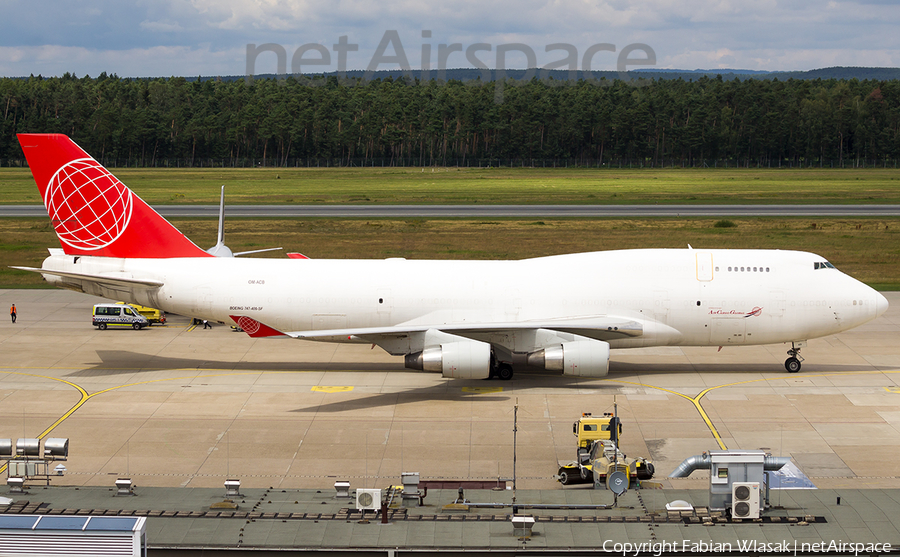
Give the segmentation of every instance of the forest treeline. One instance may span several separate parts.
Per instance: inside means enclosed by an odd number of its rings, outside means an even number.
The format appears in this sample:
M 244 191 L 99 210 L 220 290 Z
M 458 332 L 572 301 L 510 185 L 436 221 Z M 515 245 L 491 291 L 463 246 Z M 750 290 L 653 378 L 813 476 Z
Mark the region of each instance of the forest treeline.
M 312 81 L 290 78 L 231 81 L 170 79 L 126 79 L 105 75 L 81 78 L 67 75 L 54 78 L 0 79 L 0 165 L 23 164 L 23 155 L 14 134 L 24 132 L 55 132 L 68 134 L 91 154 L 109 166 L 398 165 L 566 164 L 571 165 L 625 164 L 647 166 L 736 164 L 758 166 L 808 165 L 815 166 L 895 165 L 900 158 L 900 81 L 736 79 L 654 80 L 507 81 L 503 86 L 479 81 L 343 80 L 332 77 Z

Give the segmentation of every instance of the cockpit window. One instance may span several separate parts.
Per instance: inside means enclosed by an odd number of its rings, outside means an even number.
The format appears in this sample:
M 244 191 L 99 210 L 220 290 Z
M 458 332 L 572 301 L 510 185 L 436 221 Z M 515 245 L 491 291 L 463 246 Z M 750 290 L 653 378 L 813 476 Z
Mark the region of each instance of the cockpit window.
M 822 261 L 824 262 L 815 262 L 814 265 L 814 270 L 830 268 L 831 269 L 835 269 L 834 265 L 826 261 Z

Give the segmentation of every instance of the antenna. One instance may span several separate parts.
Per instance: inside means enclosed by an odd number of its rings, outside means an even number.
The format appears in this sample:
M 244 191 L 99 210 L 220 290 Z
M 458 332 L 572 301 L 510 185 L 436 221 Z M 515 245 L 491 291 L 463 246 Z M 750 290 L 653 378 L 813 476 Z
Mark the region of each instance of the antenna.
M 224 243 L 224 227 L 225 199 L 224 195 L 225 191 L 225 185 L 221 185 L 221 189 L 217 238 L 217 244 L 206 252 L 217 257 L 235 257 L 249 254 L 280 250 L 284 248 L 270 248 L 234 253 Z
M 516 402 L 514 408 L 514 417 L 513 440 L 513 496 L 512 501 L 515 506 L 517 496 L 517 477 L 516 473 L 517 455 L 516 456 L 517 448 L 517 424 L 518 402 L 518 397 L 516 397 Z M 514 509 L 514 514 L 518 514 L 515 511 Z

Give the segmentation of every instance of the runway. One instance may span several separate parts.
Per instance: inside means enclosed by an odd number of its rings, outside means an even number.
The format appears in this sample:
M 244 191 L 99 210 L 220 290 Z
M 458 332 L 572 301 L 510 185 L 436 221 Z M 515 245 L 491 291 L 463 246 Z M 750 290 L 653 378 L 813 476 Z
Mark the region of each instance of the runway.
M 652 457 L 663 486 L 681 489 L 705 488 L 707 476 L 697 471 L 689 479 L 668 480 L 664 477 L 686 457 L 721 448 L 761 449 L 790 457 L 819 488 L 900 488 L 900 345 L 900 293 L 886 293 L 892 308 L 882 317 L 858 329 L 808 343 L 802 373 L 789 375 L 782 367 L 786 346 L 686 348 L 671 347 L 613 351 L 610 375 L 602 379 L 573 378 L 520 369 L 511 382 L 448 380 L 436 374 L 404 370 L 401 361 L 369 346 L 252 339 L 221 324 L 210 330 L 190 327 L 188 320 L 174 315 L 166 328 L 97 331 L 90 324 L 90 307 L 100 299 L 58 290 L 0 290 L 0 302 L 18 305 L 19 322 L 0 324 L 0 437 L 69 437 L 70 453 L 63 485 L 108 487 L 115 476 L 127 474 L 139 485 L 165 487 L 221 487 L 227 477 L 240 477 L 246 487 L 331 489 L 336 477 L 350 479 L 355 487 L 378 487 L 397 480 L 404 471 L 419 471 L 423 480 L 452 479 L 487 480 L 513 477 L 513 411 L 518 404 L 516 478 L 521 489 L 563 489 L 552 477 L 560 463 L 574 458 L 572 424 L 582 413 L 611 411 L 615 400 L 624 424 L 622 448 L 627 455 Z
M 495 217 L 543 218 L 658 217 L 798 217 L 900 217 L 900 205 L 638 205 L 348 205 L 238 205 L 226 206 L 226 214 L 231 217 L 261 218 L 266 217 L 369 218 L 462 218 Z M 218 205 L 158 205 L 153 208 L 166 218 L 218 217 Z M 0 209 L 0 217 L 46 217 L 46 209 L 41 205 L 2 205 Z

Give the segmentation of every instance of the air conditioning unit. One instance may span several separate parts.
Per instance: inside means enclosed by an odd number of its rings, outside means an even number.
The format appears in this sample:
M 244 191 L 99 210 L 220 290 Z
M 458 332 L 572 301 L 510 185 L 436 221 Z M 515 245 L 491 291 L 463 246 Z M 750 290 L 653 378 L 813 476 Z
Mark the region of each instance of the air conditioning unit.
M 742 519 L 755 519 L 760 517 L 760 482 L 734 482 L 732 485 L 732 517 Z
M 381 508 L 381 489 L 357 489 L 356 494 L 356 506 L 357 510 L 377 510 Z

